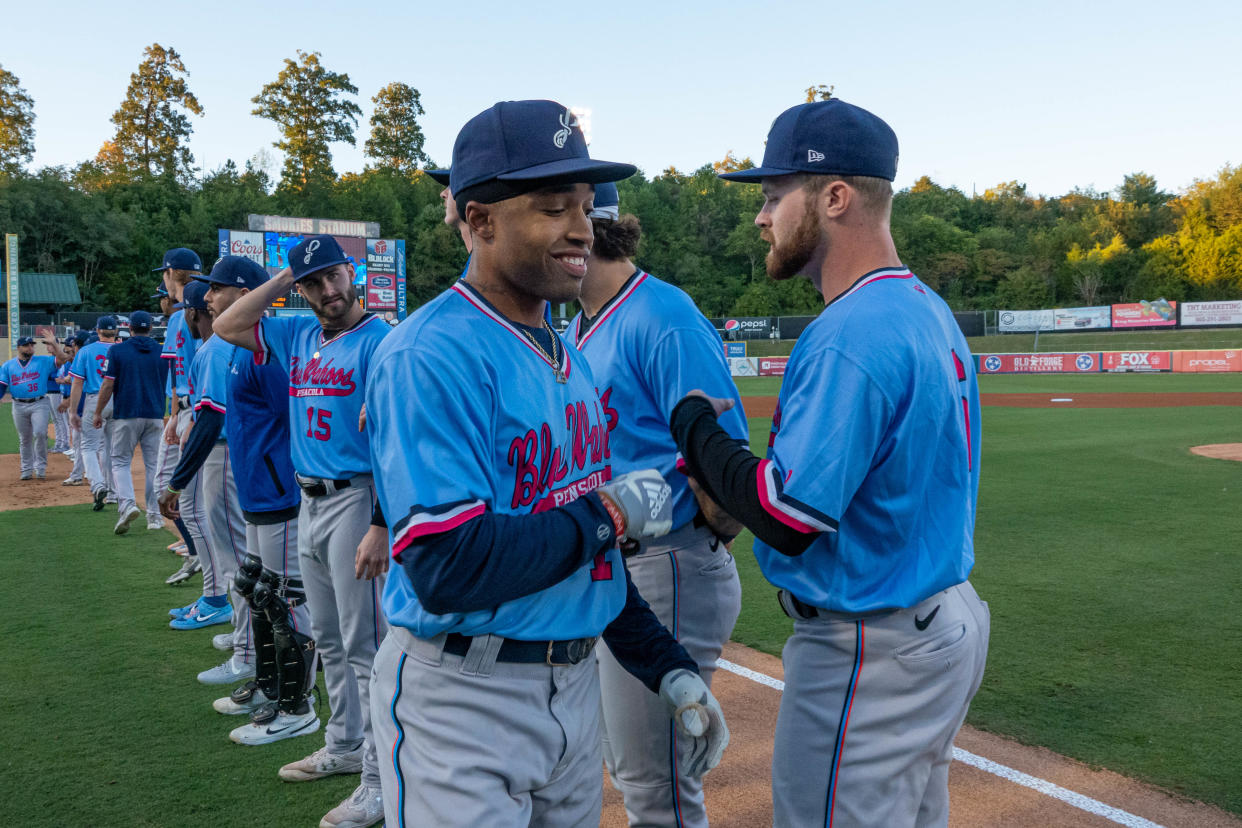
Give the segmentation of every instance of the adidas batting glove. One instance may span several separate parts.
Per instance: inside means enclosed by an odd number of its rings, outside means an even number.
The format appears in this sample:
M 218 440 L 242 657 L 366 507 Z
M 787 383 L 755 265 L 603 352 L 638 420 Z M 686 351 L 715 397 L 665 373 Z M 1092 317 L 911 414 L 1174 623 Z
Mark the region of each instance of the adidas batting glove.
M 594 491 L 600 495 L 614 520 L 618 535 L 633 539 L 657 538 L 666 534 L 672 529 L 672 503 L 671 488 L 656 469 L 646 469 L 622 474 Z
M 720 706 L 699 675 L 690 670 L 679 668 L 670 671 L 660 680 L 659 695 L 668 707 L 678 733 L 690 740 L 690 752 L 679 757 L 686 775 L 699 778 L 718 765 L 729 740 L 729 732 Z

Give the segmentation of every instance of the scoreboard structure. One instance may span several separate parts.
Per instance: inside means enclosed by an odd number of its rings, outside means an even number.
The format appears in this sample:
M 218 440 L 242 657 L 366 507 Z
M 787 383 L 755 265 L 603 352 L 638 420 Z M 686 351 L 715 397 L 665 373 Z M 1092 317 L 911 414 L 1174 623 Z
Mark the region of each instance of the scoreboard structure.
M 248 230 L 218 229 L 219 256 L 240 255 L 253 259 L 273 276 L 288 266 L 288 250 L 310 235 L 331 234 L 338 242 L 355 267 L 355 286 L 365 308 L 390 320 L 402 320 L 407 316 L 405 239 L 382 239 L 378 222 L 274 216 L 251 214 L 248 218 Z M 310 307 L 295 289 L 272 305 L 277 312 L 306 312 Z

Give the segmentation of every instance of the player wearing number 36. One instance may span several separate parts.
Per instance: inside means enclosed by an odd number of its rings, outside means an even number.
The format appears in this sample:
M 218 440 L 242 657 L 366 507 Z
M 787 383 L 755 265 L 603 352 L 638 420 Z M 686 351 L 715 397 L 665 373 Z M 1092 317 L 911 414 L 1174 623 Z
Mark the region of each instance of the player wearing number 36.
M 765 199 L 755 222 L 770 247 L 766 269 L 777 280 L 805 274 L 824 297 L 826 308 L 797 341 L 784 377 L 765 460 L 753 456 L 715 422 L 729 403 L 692 392 L 679 403 L 670 422 L 689 473 L 711 497 L 756 534 L 755 556 L 795 626 L 783 652 L 785 687 L 776 728 L 772 777 L 776 826 L 943 826 L 948 820 L 947 778 L 953 740 L 982 677 L 989 633 L 989 613 L 967 580 L 974 561 L 973 536 L 980 456 L 979 400 L 971 356 L 949 307 L 901 263 L 888 228 L 898 149 L 893 129 L 871 113 L 836 99 L 797 106 L 781 114 L 770 128 L 762 167 L 722 175 L 727 180 L 761 182 Z

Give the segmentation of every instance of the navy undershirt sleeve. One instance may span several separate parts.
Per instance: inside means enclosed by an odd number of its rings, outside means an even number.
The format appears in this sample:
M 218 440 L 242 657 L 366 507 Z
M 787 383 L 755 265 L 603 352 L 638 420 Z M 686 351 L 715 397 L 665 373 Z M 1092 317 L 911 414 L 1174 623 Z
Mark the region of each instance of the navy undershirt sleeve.
M 180 491 L 185 489 L 206 460 L 223 430 L 224 414 L 207 407 L 199 410 L 194 426 L 169 484 L 170 488 Z
M 418 539 L 400 553 L 399 560 L 424 608 L 433 614 L 463 613 L 487 609 L 550 588 L 617 542 L 612 521 L 598 496 L 586 495 L 567 505 L 536 514 L 504 515 L 488 511 L 451 530 Z
M 801 555 L 818 536 L 819 532 L 801 532 L 776 519 L 762 507 L 758 489 L 758 471 L 760 459 L 742 446 L 719 425 L 710 402 L 700 396 L 686 396 L 673 410 L 670 424 L 672 435 L 685 461 L 686 471 L 730 516 L 739 521 L 763 541 L 783 554 L 793 556 Z
M 627 585 L 627 601 L 620 614 L 608 625 L 602 636 L 613 655 L 625 670 L 637 678 L 653 692 L 658 692 L 661 679 L 670 669 L 685 668 L 698 674 L 698 665 L 658 619 L 638 591 L 627 569 L 625 570 Z

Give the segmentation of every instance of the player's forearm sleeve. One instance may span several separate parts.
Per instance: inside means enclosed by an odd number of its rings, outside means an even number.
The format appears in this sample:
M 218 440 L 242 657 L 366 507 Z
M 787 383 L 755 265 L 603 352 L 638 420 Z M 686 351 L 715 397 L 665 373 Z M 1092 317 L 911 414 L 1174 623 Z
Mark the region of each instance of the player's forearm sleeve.
M 740 522 L 766 543 L 784 554 L 792 556 L 800 555 L 821 533 L 799 531 L 775 518 L 763 508 L 758 488 L 760 460 L 728 434 L 717 422 L 711 403 L 699 396 L 687 396 L 674 408 L 670 425 L 673 437 L 685 461 L 687 471 L 727 513 Z
M 586 495 L 567 505 L 533 515 L 503 515 L 488 511 L 449 531 L 418 538 L 402 551 L 399 559 L 424 609 L 434 614 L 461 613 L 490 609 L 555 585 L 616 542 L 611 519 L 598 497 Z
M 215 445 L 224 425 L 224 415 L 212 409 L 205 407 L 200 410 L 181 457 L 169 483 L 170 488 L 181 491 L 185 489 L 206 460 Z
M 371 526 L 386 528 L 388 528 L 387 522 L 382 510 L 382 506 L 379 500 L 377 499 L 374 506 L 371 522 Z
M 625 670 L 637 678 L 653 692 L 658 692 L 661 679 L 669 670 L 683 668 L 698 672 L 698 665 L 665 627 L 660 622 L 638 591 L 626 568 L 627 599 L 622 611 L 605 629 L 602 636 L 613 655 Z

